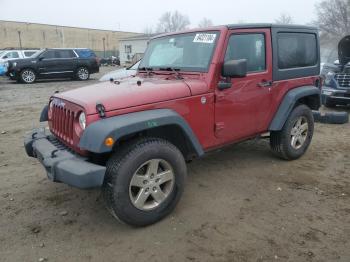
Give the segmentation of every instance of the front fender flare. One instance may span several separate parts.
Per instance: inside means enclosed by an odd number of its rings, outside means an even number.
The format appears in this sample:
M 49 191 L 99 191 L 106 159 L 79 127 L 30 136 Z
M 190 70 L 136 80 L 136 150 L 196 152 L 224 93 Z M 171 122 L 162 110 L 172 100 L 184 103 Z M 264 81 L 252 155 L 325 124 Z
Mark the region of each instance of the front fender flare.
M 299 100 L 306 97 L 313 96 L 318 96 L 319 101 L 320 101 L 320 91 L 317 87 L 313 86 L 303 86 L 291 90 L 286 94 L 281 103 L 269 127 L 269 131 L 281 131 L 289 115 L 295 106 L 298 100 Z M 318 102 L 318 107 L 320 106 L 320 102 Z
M 154 110 L 150 110 L 139 112 L 131 113 L 113 117 L 102 119 L 91 124 L 84 131 L 79 143 L 79 147 L 83 150 L 85 150 L 96 153 L 104 153 L 111 152 L 112 148 L 106 146 L 104 142 L 107 137 L 112 137 L 116 141 L 121 138 L 128 135 L 154 128 L 171 125 L 175 125 L 181 128 L 197 156 L 202 156 L 204 152 L 197 138 L 188 123 L 177 113 L 169 109 L 158 109 Z

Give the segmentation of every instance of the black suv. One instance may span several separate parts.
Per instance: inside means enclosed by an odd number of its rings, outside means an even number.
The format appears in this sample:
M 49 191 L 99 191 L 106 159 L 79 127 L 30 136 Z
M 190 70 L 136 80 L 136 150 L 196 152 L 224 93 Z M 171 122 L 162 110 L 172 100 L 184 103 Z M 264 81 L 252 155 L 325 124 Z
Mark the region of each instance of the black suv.
M 91 74 L 99 72 L 99 61 L 94 52 L 88 49 L 84 49 L 44 49 L 39 52 L 30 58 L 14 60 L 9 61 L 7 76 L 14 80 L 25 83 L 33 83 L 38 79 L 61 78 L 74 78 L 80 80 L 88 80 Z
M 338 54 L 339 60 L 332 64 L 325 64 L 322 69 L 321 74 L 325 78 L 324 84 L 322 88 L 322 101 L 325 106 L 330 107 L 334 107 L 337 105 L 346 105 L 350 104 L 350 36 L 346 36 L 339 42 L 338 47 Z

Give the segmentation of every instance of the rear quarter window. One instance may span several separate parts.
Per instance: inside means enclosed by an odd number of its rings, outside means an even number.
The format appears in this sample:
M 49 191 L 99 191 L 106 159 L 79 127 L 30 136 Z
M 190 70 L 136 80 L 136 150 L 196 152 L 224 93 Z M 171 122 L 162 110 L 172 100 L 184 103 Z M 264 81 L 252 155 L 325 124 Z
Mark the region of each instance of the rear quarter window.
M 308 67 L 316 65 L 318 61 L 317 46 L 317 38 L 315 34 L 309 33 L 284 33 L 280 32 L 282 33 L 278 33 L 277 39 L 278 47 L 278 69 L 287 69 Z
M 87 58 L 96 57 L 95 53 L 91 50 L 87 49 L 76 49 L 75 51 L 81 59 L 82 58 Z

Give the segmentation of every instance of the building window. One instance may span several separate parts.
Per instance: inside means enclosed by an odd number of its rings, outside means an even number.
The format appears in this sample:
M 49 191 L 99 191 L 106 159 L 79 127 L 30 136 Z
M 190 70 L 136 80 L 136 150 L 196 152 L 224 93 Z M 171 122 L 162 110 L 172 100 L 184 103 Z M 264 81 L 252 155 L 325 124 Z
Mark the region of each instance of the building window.
M 125 53 L 132 53 L 132 46 L 130 45 L 125 45 Z

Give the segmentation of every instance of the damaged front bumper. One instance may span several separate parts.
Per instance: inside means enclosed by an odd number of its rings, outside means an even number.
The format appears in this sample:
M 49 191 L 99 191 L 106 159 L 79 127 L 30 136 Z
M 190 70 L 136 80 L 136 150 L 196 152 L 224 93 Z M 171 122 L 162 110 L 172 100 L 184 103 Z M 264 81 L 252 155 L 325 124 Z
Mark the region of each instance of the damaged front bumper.
M 71 186 L 83 189 L 98 187 L 102 186 L 105 174 L 106 167 L 95 164 L 88 161 L 88 158 L 77 155 L 68 148 L 59 142 L 51 133 L 47 134 L 44 129 L 35 129 L 26 136 L 24 140 L 24 144 L 27 155 L 31 157 L 37 158 L 46 170 L 48 178 L 52 181 L 65 183 Z
M 323 103 L 327 103 L 328 102 L 336 104 L 342 104 L 347 105 L 345 104 L 350 104 L 350 89 L 348 90 L 336 89 L 324 87 L 322 90 L 321 97 Z

